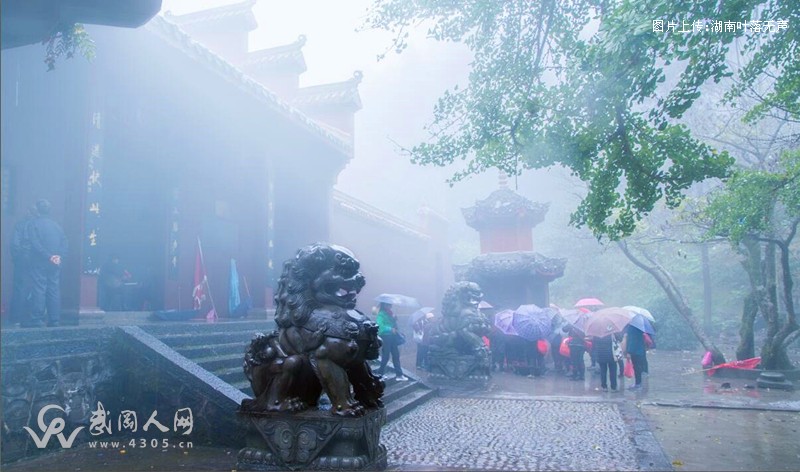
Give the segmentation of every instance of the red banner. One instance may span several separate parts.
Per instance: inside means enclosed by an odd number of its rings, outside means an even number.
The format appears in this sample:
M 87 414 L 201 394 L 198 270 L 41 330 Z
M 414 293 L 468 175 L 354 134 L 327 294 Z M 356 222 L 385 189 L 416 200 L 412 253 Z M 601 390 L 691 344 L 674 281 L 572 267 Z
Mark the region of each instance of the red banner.
M 756 357 L 754 358 L 730 362 L 717 365 L 707 370 L 709 376 L 713 375 L 716 369 L 723 368 L 742 369 L 746 369 L 750 370 L 754 369 L 759 365 L 761 361 L 761 357 Z

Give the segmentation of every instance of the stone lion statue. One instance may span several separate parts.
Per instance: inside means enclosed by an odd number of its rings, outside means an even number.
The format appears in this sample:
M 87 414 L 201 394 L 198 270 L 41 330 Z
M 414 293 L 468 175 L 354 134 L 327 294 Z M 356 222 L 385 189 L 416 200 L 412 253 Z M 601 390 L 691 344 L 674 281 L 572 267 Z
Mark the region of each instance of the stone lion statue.
M 488 376 L 490 369 L 490 352 L 483 340 L 483 336 L 488 336 L 491 331 L 489 320 L 477 309 L 483 295 L 479 286 L 472 282 L 457 282 L 448 289 L 443 298 L 442 315 L 425 335 L 429 346 L 429 356 L 432 366 L 438 365 L 442 375 L 453 378 L 461 378 L 467 376 Z
M 373 374 L 367 362 L 379 356 L 381 343 L 377 325 L 355 309 L 357 295 L 366 283 L 359 270 L 360 264 L 348 249 L 323 242 L 299 249 L 294 259 L 287 261 L 278 284 L 275 319 L 278 329 L 272 333 L 256 335 L 246 352 L 243 368 L 256 398 L 244 400 L 242 410 L 296 412 L 317 406 L 322 392 L 326 392 L 331 401 L 333 414 L 343 416 L 361 416 L 370 408 L 381 408 L 384 385 L 381 379 Z

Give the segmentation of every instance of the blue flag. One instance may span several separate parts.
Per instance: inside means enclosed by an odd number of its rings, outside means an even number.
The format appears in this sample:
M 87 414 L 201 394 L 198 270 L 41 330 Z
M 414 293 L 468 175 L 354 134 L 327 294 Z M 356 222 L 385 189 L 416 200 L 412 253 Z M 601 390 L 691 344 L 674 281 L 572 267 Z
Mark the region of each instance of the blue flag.
M 232 314 L 234 313 L 241 302 L 239 290 L 239 278 L 235 259 L 231 259 L 230 282 L 229 307 L 229 313 Z

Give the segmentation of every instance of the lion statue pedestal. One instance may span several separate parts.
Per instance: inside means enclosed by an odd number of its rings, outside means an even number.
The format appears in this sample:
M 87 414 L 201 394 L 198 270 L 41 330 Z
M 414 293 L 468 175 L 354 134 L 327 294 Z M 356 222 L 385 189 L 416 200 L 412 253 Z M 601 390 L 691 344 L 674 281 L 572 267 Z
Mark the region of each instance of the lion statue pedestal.
M 366 283 L 352 252 L 342 247 L 320 243 L 299 249 L 295 258 L 285 263 L 275 298 L 276 305 L 275 320 L 278 329 L 268 334 L 257 333 L 246 352 L 243 367 L 255 397 L 242 402 L 240 414 L 248 425 L 248 446 L 239 452 L 237 470 L 378 470 L 386 468 L 386 450 L 380 443 L 380 431 L 386 416 L 382 401 L 384 383 L 370 368 L 368 361 L 378 358 L 381 345 L 377 324 L 355 309 L 357 295 Z M 331 401 L 330 411 L 319 409 L 319 399 L 324 392 Z
M 247 414 L 250 430 L 247 439 L 248 446 L 239 451 L 236 470 L 247 471 L 310 470 L 384 470 L 387 465 L 386 448 L 380 442 L 380 431 L 386 420 L 385 408 L 372 410 L 357 418 L 344 418 L 333 416 L 327 411 L 311 411 L 290 415 L 282 413 Z
M 468 381 L 473 384 L 488 382 L 491 372 L 491 352 L 482 339 L 492 331 L 488 319 L 477 309 L 482 296 L 479 285 L 471 282 L 459 282 L 452 285 L 444 295 L 442 311 L 442 317 L 436 321 L 430 330 L 425 333 L 425 339 L 428 344 L 427 358 L 431 380 Z

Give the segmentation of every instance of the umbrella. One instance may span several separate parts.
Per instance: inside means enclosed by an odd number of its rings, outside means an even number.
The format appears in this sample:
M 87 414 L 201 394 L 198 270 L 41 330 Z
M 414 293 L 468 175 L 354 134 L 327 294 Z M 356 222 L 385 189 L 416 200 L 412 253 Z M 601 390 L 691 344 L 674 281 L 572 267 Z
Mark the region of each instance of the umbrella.
M 478 305 L 478 308 L 481 309 L 493 308 L 493 306 L 487 302 L 485 301 L 480 301 Z
M 410 315 L 410 324 L 412 327 L 421 319 L 434 310 L 434 307 L 423 307 Z
M 512 325 L 520 337 L 533 341 L 549 337 L 552 331 L 551 324 L 551 320 L 554 315 L 554 311 L 547 309 L 543 309 L 531 303 L 526 305 L 521 305 L 518 309 L 513 312 L 513 316 Z
M 392 305 L 401 306 L 412 308 L 416 308 L 421 307 L 419 303 L 415 298 L 403 295 L 395 294 L 390 294 L 384 293 L 375 298 L 375 302 L 384 303 Z
M 581 331 L 585 331 L 585 324 L 589 317 L 586 313 L 580 310 L 561 310 L 561 316 L 565 321 Z
M 512 324 L 513 320 L 514 314 L 513 310 L 507 309 L 501 311 L 496 314 L 494 320 L 494 324 L 497 329 L 504 334 L 511 335 L 518 335 L 518 333 Z
M 655 323 L 655 320 L 652 314 L 646 309 L 640 307 L 634 306 L 625 306 L 623 308 L 637 314 L 641 315 L 652 323 Z
M 600 300 L 596 298 L 583 298 L 577 301 L 574 307 L 585 307 L 604 306 L 605 304 Z
M 633 313 L 624 309 L 616 307 L 611 307 L 600 310 L 588 316 L 585 326 L 584 333 L 590 336 L 602 337 L 613 333 L 622 331 L 629 323 L 633 317 Z
M 649 320 L 641 314 L 635 314 L 631 320 L 629 324 L 634 327 L 646 333 L 653 335 L 655 334 L 653 327 Z

